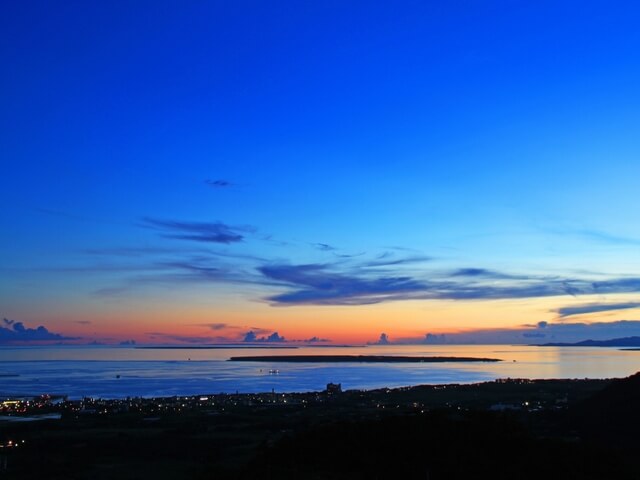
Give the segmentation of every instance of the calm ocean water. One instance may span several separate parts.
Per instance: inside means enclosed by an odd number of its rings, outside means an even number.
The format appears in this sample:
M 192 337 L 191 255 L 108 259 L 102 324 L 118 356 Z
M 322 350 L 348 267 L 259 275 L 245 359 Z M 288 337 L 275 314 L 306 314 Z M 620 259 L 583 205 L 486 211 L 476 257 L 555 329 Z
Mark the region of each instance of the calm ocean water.
M 48 394 L 65 394 L 73 398 L 88 396 L 108 398 L 168 396 L 227 392 L 290 392 L 323 390 L 328 382 L 342 383 L 344 389 L 367 389 L 425 384 L 470 383 L 501 378 L 607 378 L 628 376 L 640 370 L 640 351 L 625 351 L 615 348 L 547 347 L 494 345 L 400 346 L 389 345 L 346 348 L 332 347 L 303 347 L 296 349 L 144 349 L 129 347 L 89 347 L 81 346 L 35 347 L 3 347 L 0 351 L 0 396 Z M 247 355 L 282 355 L 307 354 L 320 355 L 341 354 L 492 357 L 504 360 L 496 363 L 415 363 L 411 364 L 321 363 L 312 364 L 263 362 L 228 362 L 229 357 Z M 269 371 L 278 370 L 278 375 Z

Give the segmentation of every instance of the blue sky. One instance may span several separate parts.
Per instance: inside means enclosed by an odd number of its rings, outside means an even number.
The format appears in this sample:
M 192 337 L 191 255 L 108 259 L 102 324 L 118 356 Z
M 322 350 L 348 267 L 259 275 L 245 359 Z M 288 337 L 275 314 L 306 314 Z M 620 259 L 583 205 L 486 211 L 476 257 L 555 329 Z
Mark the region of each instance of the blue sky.
M 358 339 L 396 329 L 399 335 L 462 328 L 507 327 L 549 318 L 549 312 L 578 304 L 626 304 L 637 301 L 635 284 L 594 293 L 589 282 L 633 280 L 640 265 L 637 182 L 639 170 L 640 9 L 632 2 L 500 2 L 185 2 L 18 2 L 0 7 L 0 57 L 5 68 L 0 80 L 0 161 L 2 165 L 0 261 L 0 315 L 84 337 L 116 335 L 123 329 L 111 316 L 143 325 L 136 334 L 141 336 L 151 321 L 140 313 L 150 304 L 164 304 L 173 314 L 158 322 L 169 331 L 183 331 L 180 311 L 238 328 L 254 325 L 327 337 Z M 445 320 L 397 311 L 390 326 L 373 320 L 370 335 L 357 323 L 351 335 L 332 324 L 379 313 L 358 306 L 374 296 L 377 303 L 410 301 L 419 311 L 430 311 L 432 297 L 479 282 L 454 273 L 471 268 L 500 273 L 483 279 L 483 289 L 534 283 L 537 290 L 572 280 L 586 297 L 555 293 L 544 307 L 524 304 L 521 321 L 516 306 L 509 306 L 510 319 L 487 320 L 492 315 L 444 314 Z M 303 294 L 356 299 L 349 311 L 316 304 L 296 309 L 295 318 L 277 319 L 272 300 Z M 607 321 L 634 319 L 634 309 L 615 310 L 625 317 L 592 318 Z M 466 312 L 497 307 L 490 301 L 466 306 Z M 311 271 L 320 285 L 290 274 Z M 90 321 L 94 331 L 78 332 L 78 321 Z M 370 267 L 384 258 L 395 263 Z

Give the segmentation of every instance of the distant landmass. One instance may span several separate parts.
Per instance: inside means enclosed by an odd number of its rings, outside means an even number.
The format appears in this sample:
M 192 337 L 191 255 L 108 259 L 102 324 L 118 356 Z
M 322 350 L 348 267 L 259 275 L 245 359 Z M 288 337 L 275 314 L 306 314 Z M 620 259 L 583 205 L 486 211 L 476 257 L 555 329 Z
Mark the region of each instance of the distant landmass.
M 555 346 L 598 347 L 640 347 L 640 336 L 632 336 L 630 337 L 625 337 L 607 340 L 590 340 L 592 339 L 574 343 L 547 343 L 538 346 Z
M 419 363 L 452 362 L 497 362 L 501 359 L 469 357 L 423 357 L 401 356 L 361 355 L 280 355 L 278 356 L 251 356 L 231 357 L 230 361 L 278 362 L 313 363 L 337 363 L 354 362 L 377 363 Z
M 296 349 L 300 347 L 296 346 L 285 346 L 263 345 L 238 345 L 224 344 L 222 345 L 154 345 L 136 346 L 135 349 L 176 350 L 196 350 L 219 349 Z

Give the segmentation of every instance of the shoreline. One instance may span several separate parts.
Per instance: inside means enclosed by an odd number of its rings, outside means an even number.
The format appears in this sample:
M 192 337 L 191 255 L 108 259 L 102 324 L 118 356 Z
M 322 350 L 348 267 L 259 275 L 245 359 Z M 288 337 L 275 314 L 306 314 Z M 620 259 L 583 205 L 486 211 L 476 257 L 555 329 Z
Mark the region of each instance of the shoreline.
M 306 363 L 432 363 L 455 362 L 499 362 L 504 360 L 491 358 L 473 357 L 447 357 L 431 356 L 427 357 L 370 355 L 276 355 L 272 356 L 238 356 L 232 357 L 227 361 L 256 362 Z
M 490 386 L 494 386 L 519 385 L 586 384 L 596 384 L 621 380 L 629 377 L 621 377 L 593 378 L 540 378 L 534 379 L 513 377 L 473 382 L 427 383 L 405 385 L 401 386 L 369 388 L 362 389 L 354 388 L 342 390 L 341 395 L 350 395 L 354 394 L 363 395 L 376 394 L 381 392 L 390 393 L 415 392 L 433 390 L 443 390 L 460 388 L 467 389 L 481 388 Z M 59 393 L 53 394 L 19 394 L 1 393 L 0 397 L 5 401 L 28 399 L 31 400 L 47 398 L 53 400 L 76 402 L 86 399 L 102 402 L 117 403 L 130 400 L 139 400 L 145 402 L 152 402 L 164 400 L 185 399 L 194 399 L 203 397 L 216 398 L 248 398 L 265 395 L 280 395 L 295 396 L 320 395 L 327 394 L 327 390 L 307 390 L 303 391 L 289 390 L 275 390 L 270 391 L 266 390 L 251 392 L 217 392 L 178 394 L 172 395 L 111 397 L 90 396 L 72 397 L 68 395 Z
M 625 379 L 630 377 L 612 377 L 608 378 L 541 378 L 537 379 L 519 378 L 503 378 L 469 383 L 463 382 L 455 382 L 440 384 L 432 384 L 428 383 L 389 387 L 382 387 L 366 389 L 348 389 L 339 391 L 342 396 L 356 395 L 375 395 L 381 393 L 400 393 L 461 389 L 475 389 L 495 386 L 499 388 L 506 388 L 510 385 L 520 385 L 591 384 L 607 383 Z M 113 398 L 114 397 L 85 396 L 81 398 L 67 398 L 70 396 L 63 394 L 1 394 L 2 400 L 7 401 L 37 400 L 52 401 L 56 404 L 63 402 L 70 402 L 74 403 L 86 400 L 111 403 L 119 403 L 131 400 L 137 400 L 145 402 L 155 402 L 165 400 L 210 398 L 249 398 L 266 395 L 283 395 L 296 397 L 332 394 L 326 390 L 288 391 L 281 391 L 272 389 L 272 391 L 240 392 L 218 392 L 198 393 L 152 396 L 133 396 Z

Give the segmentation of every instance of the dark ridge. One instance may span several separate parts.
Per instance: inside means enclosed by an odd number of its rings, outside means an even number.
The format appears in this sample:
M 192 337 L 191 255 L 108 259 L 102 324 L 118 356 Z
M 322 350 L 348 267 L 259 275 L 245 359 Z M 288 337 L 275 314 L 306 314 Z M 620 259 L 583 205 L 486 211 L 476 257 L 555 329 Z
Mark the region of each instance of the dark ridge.
M 640 411 L 638 407 L 640 403 L 640 372 L 629 377 L 612 381 L 610 385 L 577 405 L 573 413 L 573 419 L 585 437 L 602 442 L 617 444 L 621 446 L 640 448 L 640 438 L 637 433 L 640 426 Z
M 574 343 L 549 343 L 538 345 L 541 346 L 564 346 L 587 347 L 640 347 L 640 336 L 632 336 L 630 337 L 625 337 L 606 340 L 586 340 Z
M 468 357 L 423 357 L 401 356 L 361 355 L 277 355 L 275 356 L 253 356 L 231 357 L 230 361 L 276 362 L 301 363 L 340 363 L 351 362 L 374 363 L 429 363 L 452 362 L 497 362 L 501 359 Z

